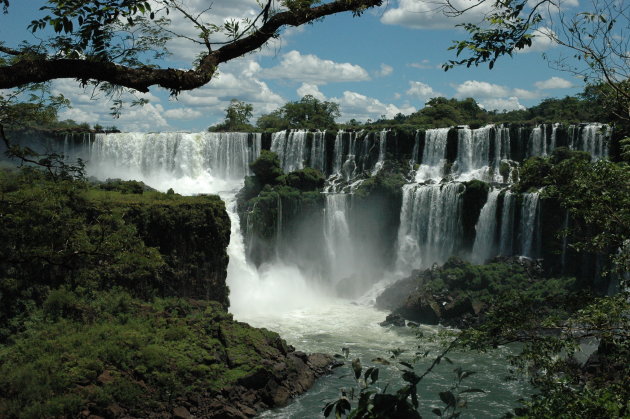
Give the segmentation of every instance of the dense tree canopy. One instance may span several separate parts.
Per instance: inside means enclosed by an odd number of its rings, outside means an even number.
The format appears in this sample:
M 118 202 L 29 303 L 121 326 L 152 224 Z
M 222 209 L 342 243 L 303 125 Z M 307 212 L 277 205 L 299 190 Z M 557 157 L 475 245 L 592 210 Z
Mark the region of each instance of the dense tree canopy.
M 258 127 L 262 129 L 274 129 L 278 130 L 285 129 L 301 128 L 306 129 L 330 129 L 336 127 L 335 119 L 340 116 L 339 106 L 336 102 L 322 101 L 310 95 L 306 95 L 301 100 L 286 103 L 285 105 L 269 114 L 261 116 L 257 122 Z
M 236 99 L 232 99 L 229 106 L 225 109 L 226 115 L 224 122 L 210 127 L 207 129 L 212 132 L 233 131 L 237 131 L 248 132 L 254 130 L 254 128 L 249 121 L 253 114 L 253 105 Z

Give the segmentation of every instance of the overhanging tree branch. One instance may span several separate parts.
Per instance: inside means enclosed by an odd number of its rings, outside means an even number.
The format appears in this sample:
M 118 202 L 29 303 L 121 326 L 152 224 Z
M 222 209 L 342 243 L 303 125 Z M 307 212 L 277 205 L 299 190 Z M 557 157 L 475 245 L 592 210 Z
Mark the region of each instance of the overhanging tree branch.
M 44 82 L 62 78 L 75 78 L 86 84 L 91 80 L 108 83 L 133 89 L 142 92 L 148 92 L 150 86 L 160 86 L 170 90 L 174 95 L 183 90 L 190 90 L 203 86 L 211 80 L 219 64 L 224 63 L 260 48 L 270 39 L 277 36 L 278 30 L 285 26 L 299 26 L 333 14 L 350 11 L 357 13 L 369 8 L 381 5 L 383 0 L 338 0 L 315 7 L 299 8 L 278 13 L 268 18 L 263 25 L 248 35 L 204 55 L 195 68 L 187 70 L 169 68 L 131 67 L 104 60 L 87 58 L 73 59 L 69 58 L 29 57 L 9 65 L 0 66 L 0 90 L 17 87 L 32 83 Z

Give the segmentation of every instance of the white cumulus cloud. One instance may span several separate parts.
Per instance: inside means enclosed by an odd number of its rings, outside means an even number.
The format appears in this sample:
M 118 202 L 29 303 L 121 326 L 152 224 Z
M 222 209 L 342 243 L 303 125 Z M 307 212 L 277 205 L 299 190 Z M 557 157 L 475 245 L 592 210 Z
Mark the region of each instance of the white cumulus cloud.
M 461 84 L 454 86 L 456 92 L 455 96 L 459 98 L 464 98 L 471 97 L 475 98 L 482 97 L 503 97 L 508 96 L 509 90 L 507 87 L 483 81 L 469 80 Z
M 483 100 L 479 102 L 480 107 L 490 111 L 494 110 L 501 111 L 523 110 L 527 108 L 520 103 L 518 98 L 514 96 L 507 98 L 488 98 Z
M 538 29 L 533 32 L 534 37 L 533 38 L 531 47 L 525 48 L 520 50 L 516 50 L 517 53 L 543 52 L 557 46 L 552 37 L 555 37 L 555 32 L 551 29 L 547 27 L 543 27 Z
M 393 104 L 386 104 L 377 99 L 356 92 L 348 91 L 344 91 L 342 98 L 332 98 L 331 100 L 339 103 L 343 119 L 346 120 L 355 119 L 360 121 L 364 121 L 368 119 L 374 120 L 379 119 L 383 114 L 387 118 L 392 118 L 399 113 L 408 114 L 415 111 L 414 107 L 407 105 L 400 107 Z
M 540 97 L 541 96 L 540 92 L 536 91 L 532 91 L 524 89 L 518 88 L 514 88 L 511 93 L 521 99 L 536 99 Z
M 98 92 L 94 94 L 91 88 L 82 88 L 76 80 L 68 79 L 61 79 L 53 82 L 52 91 L 56 94 L 63 94 L 71 103 L 71 108 L 62 110 L 59 114 L 59 120 L 72 119 L 78 122 L 84 122 L 92 125 L 99 124 L 105 126 L 115 125 L 120 129 L 127 131 L 144 131 L 167 130 L 170 126 L 163 115 L 164 109 L 157 97 L 152 94 L 132 94 L 125 92 L 119 97 L 125 105 L 120 114 L 119 118 L 115 119 L 110 115 L 112 103 L 111 99 Z M 140 98 L 148 99 L 150 103 L 140 106 L 130 106 L 131 101 Z
M 424 102 L 429 99 L 434 97 L 443 96 L 442 94 L 436 91 L 430 86 L 422 82 L 416 81 L 410 81 L 409 84 L 410 86 L 406 93 L 408 95 L 418 99 Z
M 440 68 L 439 64 L 438 66 L 431 64 L 430 60 L 426 59 L 425 59 L 419 62 L 413 62 L 408 64 L 409 67 L 420 69 L 429 69 Z
M 452 0 L 448 2 L 445 0 L 427 1 L 413 0 L 399 0 L 397 5 L 387 9 L 382 15 L 381 22 L 386 24 L 399 25 L 415 29 L 451 29 L 457 24 L 467 22 L 480 22 L 484 16 L 491 8 L 491 2 L 483 2 L 460 15 L 456 16 L 449 12 L 450 8 L 449 3 L 454 8 L 460 10 L 468 9 L 473 3 L 469 0 Z
M 189 108 L 175 108 L 173 109 L 169 109 L 164 111 L 163 115 L 167 118 L 171 119 L 184 120 L 190 120 L 198 118 L 204 114 L 200 111 Z
M 325 96 L 319 89 L 317 85 L 308 83 L 304 83 L 297 89 L 297 93 L 300 98 L 305 96 L 310 95 L 320 100 L 325 100 Z
M 307 54 L 303 55 L 299 51 L 293 50 L 283 55 L 280 63 L 275 67 L 264 69 L 259 72 L 259 76 L 263 78 L 274 79 L 287 79 L 321 85 L 331 82 L 344 82 L 369 80 L 368 72 L 360 66 L 349 63 L 338 63 L 331 60 L 322 59 L 312 54 Z
M 555 76 L 543 81 L 534 82 L 534 85 L 541 90 L 560 89 L 573 87 L 573 84 L 569 81 L 560 77 Z
M 389 75 L 393 73 L 394 69 L 392 66 L 382 63 L 380 66 L 380 70 L 379 70 L 374 73 L 377 77 L 384 77 Z

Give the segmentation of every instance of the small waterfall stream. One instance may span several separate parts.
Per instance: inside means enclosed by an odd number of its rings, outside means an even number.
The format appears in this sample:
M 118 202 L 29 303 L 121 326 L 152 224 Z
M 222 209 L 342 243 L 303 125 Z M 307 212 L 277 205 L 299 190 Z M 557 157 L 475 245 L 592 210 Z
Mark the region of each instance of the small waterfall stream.
M 446 159 L 446 154 L 447 138 L 450 128 L 440 128 L 438 129 L 430 129 L 426 131 L 425 138 L 425 144 L 423 153 L 420 164 L 415 176 L 416 182 L 421 182 L 432 179 L 438 181 L 442 178 Z
M 500 191 L 495 189 L 489 192 L 487 200 L 481 211 L 478 221 L 475 227 L 476 233 L 471 257 L 472 261 L 479 264 L 483 264 L 492 257 L 496 255 L 495 235 L 496 227 L 496 220 L 497 202 Z

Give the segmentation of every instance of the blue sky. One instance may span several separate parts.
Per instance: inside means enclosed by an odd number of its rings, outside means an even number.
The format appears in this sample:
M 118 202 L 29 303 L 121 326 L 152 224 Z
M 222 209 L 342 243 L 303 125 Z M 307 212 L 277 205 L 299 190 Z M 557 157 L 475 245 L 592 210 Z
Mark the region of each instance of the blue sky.
M 475 11 L 457 20 L 429 10 L 437 3 L 414 0 L 391 0 L 383 6 L 355 19 L 349 14 L 331 16 L 321 22 L 285 30 L 279 39 L 255 54 L 251 54 L 221 66 L 219 76 L 208 85 L 191 92 L 184 92 L 175 100 L 164 91 L 154 87 L 146 97 L 150 104 L 124 110 L 120 119 L 113 120 L 108 113 L 111 103 L 105 98 L 93 99 L 72 80 L 55 81 L 54 89 L 72 100 L 72 108 L 62 112 L 61 117 L 92 124 L 115 125 L 126 131 L 204 130 L 208 126 L 221 121 L 230 99 L 234 98 L 254 104 L 255 116 L 272 111 L 288 101 L 297 100 L 306 93 L 322 99 L 339 102 L 343 114 L 339 121 L 377 119 L 383 114 L 390 118 L 398 112 L 408 114 L 422 108 L 426 100 L 435 96 L 464 98 L 473 97 L 487 109 L 508 110 L 531 106 L 548 97 L 561 97 L 579 92 L 583 83 L 569 74 L 551 68 L 541 53 L 553 57 L 566 52 L 551 43 L 543 36 L 536 38 L 530 51 L 503 59 L 490 71 L 487 66 L 475 68 L 457 68 L 446 73 L 439 67 L 443 62 L 454 58 L 454 52 L 447 50 L 453 40 L 464 38 L 464 32 L 455 28 L 455 24 L 463 20 L 478 22 L 484 9 Z M 18 39 L 36 40 L 23 28 L 39 13 L 30 2 L 12 2 L 9 15 L 0 15 L 0 38 L 10 46 Z M 220 23 L 228 17 L 251 16 L 257 9 L 255 0 L 215 0 L 211 21 Z M 188 67 L 197 51 L 182 39 L 169 44 L 172 55 L 165 65 L 176 67 Z M 580 10 L 578 0 L 566 0 L 563 7 L 572 12 Z M 188 7 L 200 10 L 207 1 L 187 0 Z M 175 20 L 172 27 L 183 32 L 188 30 L 185 22 Z M 454 0 L 463 4 L 468 0 Z

